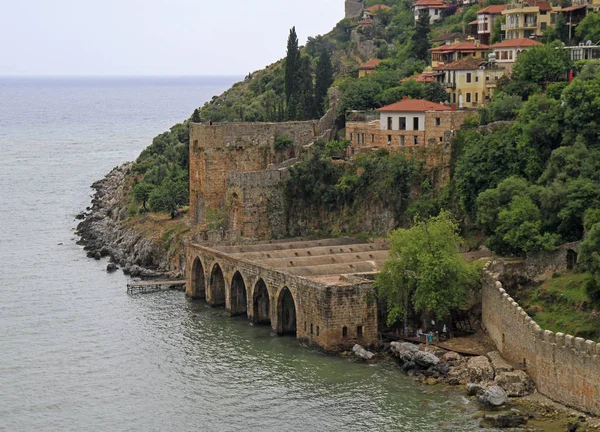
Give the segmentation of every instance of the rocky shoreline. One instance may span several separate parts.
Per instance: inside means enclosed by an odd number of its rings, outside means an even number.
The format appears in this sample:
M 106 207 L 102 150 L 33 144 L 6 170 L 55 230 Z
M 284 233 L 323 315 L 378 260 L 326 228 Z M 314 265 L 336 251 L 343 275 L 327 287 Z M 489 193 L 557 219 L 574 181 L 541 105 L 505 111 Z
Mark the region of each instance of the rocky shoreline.
M 394 358 L 408 376 L 425 385 L 441 385 L 463 389 L 466 395 L 478 407 L 471 417 L 480 420 L 480 428 L 506 429 L 524 431 L 583 431 L 600 430 L 600 419 L 585 414 L 568 408 L 556 403 L 537 393 L 533 381 L 523 370 L 515 369 L 505 361 L 497 351 L 493 351 L 484 356 L 466 356 L 431 345 L 395 341 L 381 344 L 374 350 L 378 354 L 368 351 L 359 345 L 355 345 L 351 353 L 344 353 L 361 361 L 375 362 L 384 355 Z
M 128 203 L 124 192 L 127 176 L 130 172 L 133 163 L 129 162 L 114 168 L 102 179 L 93 183 L 91 187 L 95 190 L 90 206 L 83 212 L 77 215 L 76 219 L 81 220 L 77 227 L 76 233 L 80 238 L 78 244 L 83 245 L 88 257 L 99 260 L 108 256 L 110 261 L 107 267 L 107 271 L 115 271 L 121 268 L 124 273 L 132 277 L 151 278 L 163 277 L 174 278 L 182 277 L 180 272 L 173 272 L 167 258 L 167 254 L 158 241 L 145 237 L 140 233 L 126 225 Z

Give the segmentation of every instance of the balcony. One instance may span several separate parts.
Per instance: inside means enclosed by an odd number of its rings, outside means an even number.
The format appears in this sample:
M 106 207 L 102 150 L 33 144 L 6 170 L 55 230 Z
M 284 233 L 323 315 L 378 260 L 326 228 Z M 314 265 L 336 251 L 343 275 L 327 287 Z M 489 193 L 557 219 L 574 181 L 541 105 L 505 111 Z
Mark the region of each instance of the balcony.
M 454 82 L 444 82 L 443 85 L 446 88 L 455 89 L 456 87 L 456 83 Z
M 502 24 L 501 27 L 502 30 L 507 30 L 528 29 L 537 29 L 539 23 L 535 22 L 524 22 L 523 24 L 519 23 L 510 23 Z

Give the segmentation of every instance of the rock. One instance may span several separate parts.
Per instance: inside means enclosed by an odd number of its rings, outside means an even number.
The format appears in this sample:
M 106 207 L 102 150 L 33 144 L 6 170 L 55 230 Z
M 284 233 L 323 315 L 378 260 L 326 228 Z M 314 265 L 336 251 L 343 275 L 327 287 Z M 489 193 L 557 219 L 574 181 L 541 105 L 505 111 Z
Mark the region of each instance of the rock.
M 410 361 L 405 363 L 404 363 L 403 367 L 402 367 L 404 371 L 409 372 L 409 371 L 413 371 L 417 366 L 414 362 Z
M 496 374 L 503 372 L 512 372 L 514 368 L 507 363 L 498 351 L 492 351 L 487 354 L 488 359 L 489 359 Z
M 453 366 L 454 366 L 462 362 L 463 359 L 461 355 L 455 352 L 449 351 L 451 352 L 446 352 L 441 358 L 441 360 Z
M 114 263 L 109 263 L 107 266 L 106 271 L 110 273 L 117 271 L 118 269 L 117 265 Z
M 438 364 L 434 366 L 433 370 L 438 373 L 442 376 L 448 376 L 449 372 L 450 372 L 451 368 L 449 364 L 444 362 L 439 362 Z
M 358 344 L 355 344 L 352 350 L 356 357 L 358 357 L 365 360 L 370 360 L 374 357 L 373 353 L 368 351 Z
M 401 361 L 406 363 L 412 361 L 415 354 L 419 351 L 417 346 L 411 343 L 407 342 L 391 342 L 391 348 L 393 355 Z
M 460 364 L 462 365 L 452 367 L 448 375 L 447 380 L 450 385 L 466 385 L 468 381 L 468 372 L 465 364 Z
M 484 393 L 487 388 L 487 387 L 481 384 L 475 383 L 468 383 L 466 386 L 467 391 L 468 395 L 473 396 L 478 396 Z
M 508 401 L 508 395 L 501 387 L 497 386 L 492 386 L 487 388 L 483 393 L 479 395 L 477 399 L 479 403 L 486 407 L 490 407 L 492 408 L 499 407 L 506 404 Z
M 430 377 L 431 378 L 427 378 L 425 382 L 426 382 L 427 385 L 434 385 L 438 383 L 438 380 L 436 378 Z
M 493 381 L 494 377 L 494 370 L 490 362 L 487 357 L 483 356 L 477 356 L 479 357 L 474 357 L 468 360 L 467 365 L 468 381 L 474 383 L 479 383 L 489 381 Z
M 84 212 L 81 212 L 75 216 L 76 221 L 77 220 L 81 220 L 85 219 L 85 215 L 86 216 Z
M 509 396 L 516 397 L 520 397 L 528 395 L 532 393 L 534 389 L 534 384 L 530 377 L 522 370 L 516 370 L 518 371 L 496 373 L 495 383 L 504 389 Z
M 415 353 L 412 360 L 418 365 L 424 368 L 428 368 L 431 366 L 435 366 L 440 362 L 439 358 L 430 352 L 419 351 Z
M 512 410 L 507 412 L 491 413 L 493 414 L 487 413 L 480 423 L 480 427 L 485 428 L 500 428 L 504 429 L 511 428 L 509 429 L 517 428 L 523 426 L 527 424 L 527 418 L 518 411 Z
M 96 260 L 100 260 L 102 257 L 100 253 L 101 252 L 95 252 L 93 256 L 94 259 Z
M 485 417 L 485 413 L 482 411 L 477 411 L 471 415 L 471 418 L 474 419 L 481 419 Z

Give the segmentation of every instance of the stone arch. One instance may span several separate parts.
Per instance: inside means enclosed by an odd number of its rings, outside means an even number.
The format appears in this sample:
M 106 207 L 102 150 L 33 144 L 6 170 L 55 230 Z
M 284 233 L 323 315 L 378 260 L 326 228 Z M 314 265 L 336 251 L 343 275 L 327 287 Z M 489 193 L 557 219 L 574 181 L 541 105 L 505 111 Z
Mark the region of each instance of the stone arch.
M 277 305 L 278 326 L 277 330 L 278 334 L 284 335 L 288 334 L 292 335 L 296 335 L 296 319 L 297 315 L 296 310 L 296 304 L 293 296 L 290 290 L 286 287 L 284 287 L 279 294 Z
M 216 307 L 223 307 L 225 304 L 226 292 L 224 275 L 220 265 L 218 263 L 213 266 L 211 273 L 209 289 L 209 302 L 211 306 Z
M 191 297 L 194 299 L 206 299 L 206 281 L 204 269 L 202 263 L 198 257 L 196 257 L 193 263 L 192 268 L 192 276 Z
M 232 279 L 230 293 L 230 310 L 231 316 L 242 315 L 247 315 L 247 297 L 246 286 L 242 276 L 240 272 L 236 271 Z
M 253 295 L 253 322 L 256 324 L 262 324 L 269 325 L 271 324 L 270 309 L 270 299 L 268 290 L 265 283 L 262 279 L 259 279 L 255 285 Z

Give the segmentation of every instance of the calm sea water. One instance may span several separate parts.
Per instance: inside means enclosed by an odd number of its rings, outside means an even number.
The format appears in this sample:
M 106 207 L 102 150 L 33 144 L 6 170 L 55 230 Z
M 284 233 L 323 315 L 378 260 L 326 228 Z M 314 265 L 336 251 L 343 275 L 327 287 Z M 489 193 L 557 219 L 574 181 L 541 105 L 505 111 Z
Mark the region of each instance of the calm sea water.
M 406 431 L 477 430 L 476 424 L 465 411 L 465 400 L 458 394 L 413 384 L 392 362 L 368 366 L 321 354 L 299 346 L 294 339 L 273 336 L 267 328 L 251 327 L 242 319 L 232 319 L 202 303 L 186 300 L 182 293 L 170 292 L 138 296 L 125 295 L 126 278 L 120 273 L 106 274 L 106 263 L 88 259 L 75 241 L 73 216 L 89 204 L 92 183 L 118 164 L 134 159 L 155 135 L 189 116 L 193 109 L 231 85 L 235 78 L 135 79 L 0 79 L 0 431 L 187 431 L 192 430 L 225 431 L 247 430 L 278 431 L 402 430 Z

